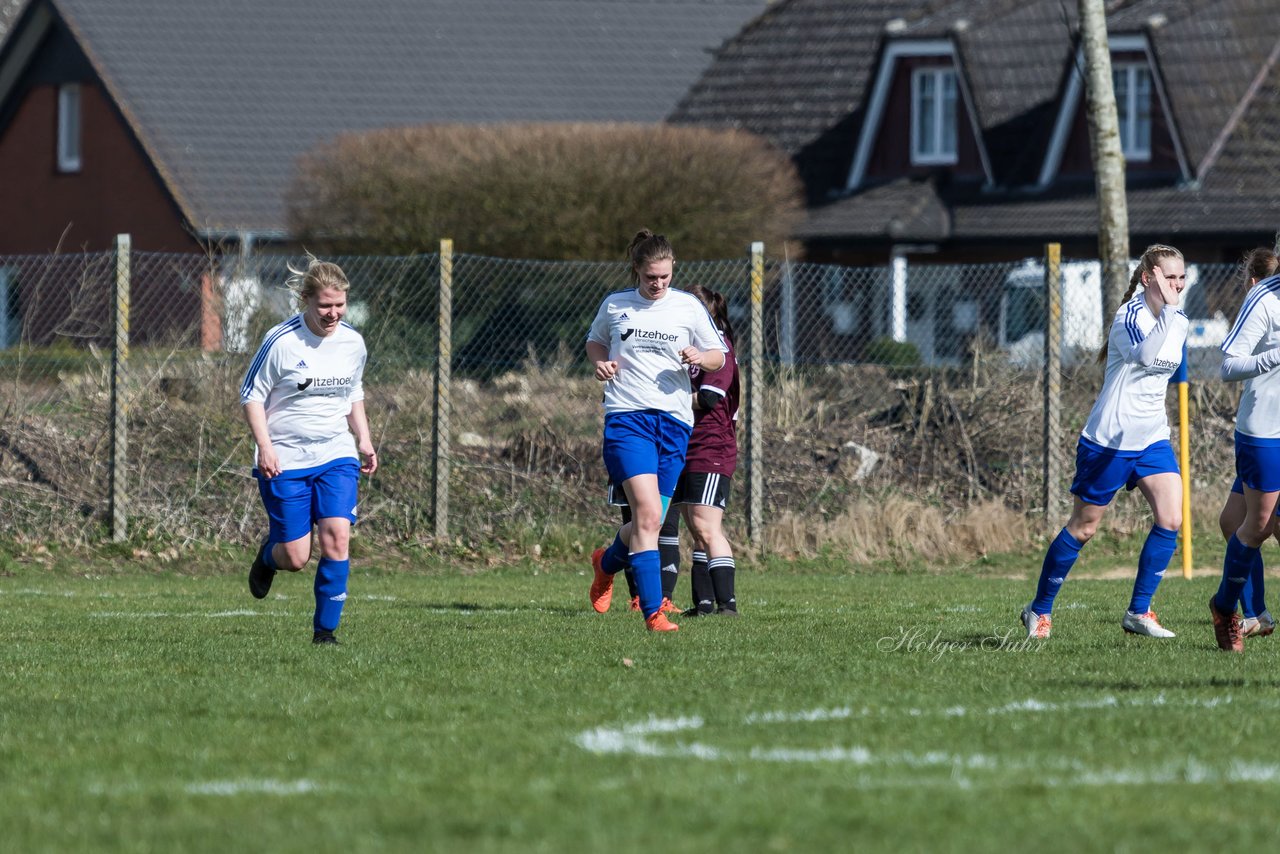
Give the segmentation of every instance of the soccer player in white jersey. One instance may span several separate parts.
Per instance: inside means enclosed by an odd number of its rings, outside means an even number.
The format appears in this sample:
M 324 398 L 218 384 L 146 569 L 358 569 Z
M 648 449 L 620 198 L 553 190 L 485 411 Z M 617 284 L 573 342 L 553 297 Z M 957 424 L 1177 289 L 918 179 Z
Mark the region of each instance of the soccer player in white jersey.
M 1266 637 L 1274 632 L 1276 624 L 1265 603 L 1265 583 L 1263 562 L 1260 549 L 1253 561 L 1250 574 L 1242 589 L 1240 599 L 1242 617 L 1241 632 L 1243 637 Z M 1280 259 L 1272 248 L 1259 247 L 1247 252 L 1242 262 L 1242 280 L 1248 289 L 1276 274 Z M 1243 521 L 1247 511 L 1242 480 L 1237 474 L 1218 519 L 1224 540 L 1229 542 Z M 1273 524 L 1272 536 L 1280 539 L 1280 533 Z
M 366 417 L 362 379 L 367 353 L 362 336 L 342 319 L 347 309 L 348 280 L 338 265 L 311 258 L 305 271 L 290 270 L 302 311 L 268 331 L 244 378 L 240 393 L 242 407 L 256 445 L 254 473 L 269 520 L 269 533 L 259 549 L 248 578 L 251 594 L 260 600 L 268 594 L 277 569 L 297 571 L 306 566 L 311 556 L 313 525 L 317 529 L 321 552 L 314 584 L 313 644 L 337 644 L 335 633 L 347 594 L 349 530 L 356 519 L 358 474 L 372 474 L 378 465 Z
M 1209 605 L 1217 645 L 1224 651 L 1243 652 L 1243 626 L 1235 607 L 1249 578 L 1262 563 L 1260 547 L 1273 532 L 1280 486 L 1280 370 L 1280 285 L 1280 276 L 1273 275 L 1258 282 L 1247 294 L 1235 322 L 1223 344 L 1224 359 L 1221 371 L 1223 380 L 1244 383 L 1237 414 L 1235 437 L 1236 469 L 1243 488 L 1245 508 L 1243 519 L 1227 543 L 1220 586 Z
M 1106 358 L 1104 384 L 1078 441 L 1075 478 L 1070 490 L 1074 497 L 1073 513 L 1046 552 L 1034 600 L 1020 613 L 1029 637 L 1049 638 L 1053 601 L 1084 544 L 1093 537 L 1109 503 L 1120 488 L 1139 489 L 1153 510 L 1154 522 L 1141 552 L 1131 600 L 1120 625 L 1128 633 L 1159 638 L 1172 638 L 1175 634 L 1162 626 L 1149 605 L 1174 551 L 1181 520 L 1182 483 L 1172 446 L 1165 402 L 1169 378 L 1180 366 L 1189 323 L 1178 306 L 1185 283 L 1185 263 L 1179 250 L 1158 243 L 1146 249 L 1132 275 L 1129 292 L 1116 314 L 1100 358 Z
M 675 255 L 668 240 L 645 229 L 637 233 L 627 250 L 634 289 L 608 295 L 600 306 L 587 336 L 586 348 L 596 379 L 604 383 L 605 420 L 602 455 L 611 481 L 622 486 L 632 513 L 632 521 L 619 528 L 612 545 L 592 552 L 593 578 L 589 598 L 597 613 L 609 610 L 614 574 L 630 564 L 634 571 L 642 614 L 650 631 L 674 631 L 678 627 L 661 611 L 662 593 L 658 535 L 683 466 L 690 434 L 694 423 L 689 365 L 713 372 L 723 365 L 726 349 L 704 305 L 692 294 L 670 289 Z

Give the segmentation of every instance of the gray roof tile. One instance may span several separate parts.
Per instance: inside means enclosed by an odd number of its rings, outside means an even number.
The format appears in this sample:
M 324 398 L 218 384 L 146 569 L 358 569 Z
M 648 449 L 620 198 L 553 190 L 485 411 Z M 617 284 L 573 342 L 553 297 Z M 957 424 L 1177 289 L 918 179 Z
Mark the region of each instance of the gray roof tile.
M 202 230 L 283 229 L 282 194 L 299 154 L 341 131 L 441 122 L 584 121 L 661 121 L 712 59 L 712 51 L 767 7 L 765 0 L 270 0 L 50 0 L 78 36 Z
M 915 18 L 928 8 L 928 0 L 784 0 L 775 4 L 723 48 L 717 58 L 671 116 L 672 122 L 736 127 L 763 135 L 783 150 L 794 155 L 860 106 L 875 65 L 885 23 L 894 17 Z

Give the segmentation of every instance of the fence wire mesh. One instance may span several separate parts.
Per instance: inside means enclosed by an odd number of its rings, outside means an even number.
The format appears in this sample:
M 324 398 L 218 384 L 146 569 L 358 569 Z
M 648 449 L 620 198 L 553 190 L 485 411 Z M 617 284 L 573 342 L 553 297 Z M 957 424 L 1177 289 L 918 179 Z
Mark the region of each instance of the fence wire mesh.
M 846 540 L 858 526 L 888 525 L 902 496 L 962 513 L 1001 504 L 1024 516 L 1039 507 L 1044 458 L 1041 391 L 1046 308 L 1043 264 L 1037 259 L 1005 264 L 857 267 L 769 261 L 765 270 L 762 353 L 750 353 L 750 260 L 746 258 L 677 264 L 675 287 L 703 284 L 726 295 L 744 373 L 754 358 L 762 370 L 765 546 L 816 548 Z M 489 540 L 528 547 L 556 531 L 594 529 L 608 517 L 599 451 L 600 391 L 582 355 L 586 331 L 603 296 L 631 285 L 624 263 L 509 260 L 460 254 L 451 257 L 451 381 L 437 402 L 441 256 L 335 258 L 352 282 L 347 319 L 365 335 L 371 356 L 365 379 L 371 425 L 384 467 L 363 491 L 360 527 L 375 539 L 412 543 L 432 540 L 437 406 L 448 407 L 449 530 L 464 544 Z M 132 252 L 128 285 L 128 350 L 116 376 L 117 405 L 127 412 L 128 454 L 120 470 L 133 533 L 165 539 L 255 541 L 262 523 L 251 467 L 252 446 L 238 406 L 237 386 L 265 331 L 297 309 L 284 283 L 303 258 L 267 254 L 221 257 Z M 5 402 L 0 415 L 0 527 L 8 535 L 98 540 L 111 519 L 115 252 L 0 258 L 0 356 L 5 368 Z M 1216 379 L 1219 347 L 1245 291 L 1235 265 L 1190 265 L 1184 305 L 1192 321 L 1188 350 L 1203 434 L 1192 442 L 1211 473 L 1230 465 L 1221 457 L 1236 397 Z M 1065 459 L 1101 380 L 1094 358 L 1104 331 L 1098 262 L 1066 259 L 1061 270 Z M 728 517 L 731 529 L 742 526 L 742 490 L 736 489 Z

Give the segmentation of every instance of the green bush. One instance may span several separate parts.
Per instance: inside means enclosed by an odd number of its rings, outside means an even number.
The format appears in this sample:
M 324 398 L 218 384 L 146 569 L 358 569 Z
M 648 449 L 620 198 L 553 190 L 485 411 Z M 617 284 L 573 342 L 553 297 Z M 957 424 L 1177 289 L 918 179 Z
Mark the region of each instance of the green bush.
M 913 343 L 896 341 L 891 338 L 882 336 L 874 340 L 868 345 L 865 357 L 865 362 L 891 367 L 915 367 L 921 365 L 921 358 L 918 348 Z
M 529 125 L 479 126 L 446 125 L 388 129 L 342 135 L 303 156 L 287 199 L 291 230 L 310 246 L 328 252 L 402 254 L 437 251 L 439 238 L 451 237 L 458 252 L 511 258 L 616 260 L 638 227 L 648 227 L 670 237 L 680 260 L 737 257 L 756 239 L 779 248 L 803 211 L 800 183 L 788 158 L 759 138 L 742 132 L 661 126 L 621 125 Z

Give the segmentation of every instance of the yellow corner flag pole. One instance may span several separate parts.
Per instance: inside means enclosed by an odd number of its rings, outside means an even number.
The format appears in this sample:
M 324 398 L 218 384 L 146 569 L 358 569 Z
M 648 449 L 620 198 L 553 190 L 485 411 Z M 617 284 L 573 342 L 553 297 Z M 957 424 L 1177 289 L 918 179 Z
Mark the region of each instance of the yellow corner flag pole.
M 1178 390 L 1179 428 L 1179 461 L 1182 483 L 1182 523 L 1181 527 L 1182 575 L 1188 579 L 1192 577 L 1193 558 L 1191 512 L 1191 487 L 1189 449 L 1189 388 L 1187 362 L 1187 351 L 1184 344 L 1182 364 L 1173 377 Z

